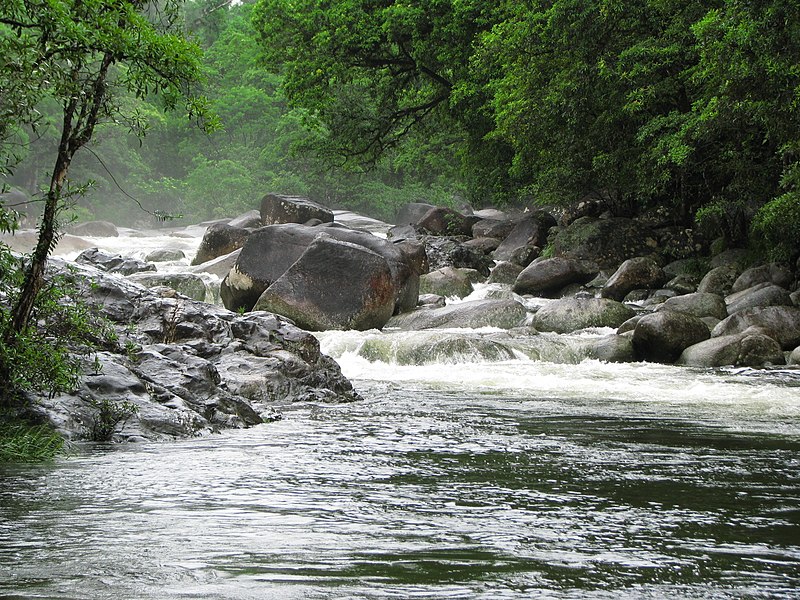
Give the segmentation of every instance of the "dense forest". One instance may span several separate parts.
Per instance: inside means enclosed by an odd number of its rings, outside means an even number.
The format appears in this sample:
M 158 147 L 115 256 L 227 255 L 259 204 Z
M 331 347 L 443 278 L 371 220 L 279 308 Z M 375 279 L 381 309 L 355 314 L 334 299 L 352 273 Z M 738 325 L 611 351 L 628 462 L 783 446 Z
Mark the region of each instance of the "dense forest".
M 376 2 L 365 0 L 265 0 L 241 4 L 202 0 L 183 5 L 184 33 L 203 49 L 204 92 L 220 122 L 214 134 L 189 126 L 183 116 L 167 112 L 156 100 L 131 94 L 125 110 L 138 116 L 137 127 L 114 122 L 98 126 L 93 143 L 76 155 L 69 178 L 93 184 L 75 208 L 76 216 L 132 223 L 148 221 L 138 204 L 158 214 L 179 214 L 192 221 L 234 214 L 254 207 L 265 191 L 303 194 L 328 205 L 352 208 L 388 219 L 402 202 L 423 200 L 441 203 L 565 205 L 587 196 L 599 198 L 616 214 L 632 214 L 658 206 L 689 227 L 697 220 L 735 244 L 753 239 L 778 258 L 792 258 L 800 232 L 797 186 L 800 178 L 800 7 L 793 1 L 551 0 L 519 3 L 441 0 L 426 2 Z M 36 130 L 23 126 L 3 139 L 22 159 L 6 182 L 33 194 L 42 183 L 58 141 L 59 105 L 44 97 Z

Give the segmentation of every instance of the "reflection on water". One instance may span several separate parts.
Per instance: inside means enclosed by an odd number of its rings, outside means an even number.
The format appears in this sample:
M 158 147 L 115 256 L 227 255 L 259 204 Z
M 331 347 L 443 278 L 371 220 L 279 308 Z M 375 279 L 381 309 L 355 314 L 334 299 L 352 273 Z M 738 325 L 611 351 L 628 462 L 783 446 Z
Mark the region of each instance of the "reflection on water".
M 520 390 L 465 392 L 456 386 L 360 381 L 365 402 L 342 406 L 297 406 L 276 423 L 199 440 L 108 449 L 100 447 L 50 466 L 6 469 L 0 476 L 0 597 L 17 598 L 645 598 L 797 598 L 800 581 L 800 425 L 796 410 L 799 388 L 783 387 L 788 399 L 780 411 L 761 410 L 753 429 L 719 403 L 696 420 L 667 402 L 661 418 L 642 408 L 648 404 L 603 393 L 561 397 Z M 752 386 L 717 375 L 720 384 L 747 406 Z M 656 376 L 653 385 L 667 387 Z

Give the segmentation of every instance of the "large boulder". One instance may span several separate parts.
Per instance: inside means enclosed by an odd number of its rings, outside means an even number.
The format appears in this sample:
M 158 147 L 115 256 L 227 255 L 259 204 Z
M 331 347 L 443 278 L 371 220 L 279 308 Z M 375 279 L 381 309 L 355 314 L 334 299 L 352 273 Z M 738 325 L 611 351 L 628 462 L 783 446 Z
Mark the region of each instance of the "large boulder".
M 513 285 L 516 281 L 522 270 L 522 267 L 514 263 L 505 261 L 501 261 L 493 268 L 489 277 L 486 282 L 490 284 L 492 283 Z
M 789 292 L 782 287 L 769 282 L 764 282 L 734 293 L 725 298 L 729 313 L 733 314 L 742 310 L 749 308 L 769 306 L 794 306 Z
M 262 226 L 261 215 L 259 210 L 253 209 L 234 218 L 227 223 L 231 226 L 254 230 Z
M 655 289 L 667 282 L 667 276 L 661 268 L 651 257 L 636 257 L 624 261 L 606 282 L 601 291 L 602 297 L 609 298 L 619 301 L 623 300 L 628 293 L 637 289 Z
M 668 298 L 654 310 L 658 311 L 671 310 L 691 314 L 699 318 L 708 317 L 712 317 L 721 320 L 728 316 L 728 312 L 725 301 L 720 295 L 709 293 L 697 292 Z
M 75 262 L 86 265 L 91 265 L 107 272 L 123 275 L 130 275 L 141 272 L 156 271 L 156 268 L 154 264 L 141 261 L 131 257 L 125 257 L 108 253 L 95 248 L 88 248 L 76 257 Z
M 796 347 L 790 354 L 787 363 L 791 365 L 800 365 L 800 346 Z
M 426 270 L 425 251 L 421 244 L 410 241 L 394 243 L 368 233 L 340 227 L 310 227 L 298 224 L 279 224 L 260 228 L 250 235 L 243 247 L 233 267 L 223 281 L 221 287 L 221 295 L 224 305 L 231 310 L 250 310 L 264 291 L 271 285 L 302 255 L 305 250 L 319 235 L 324 234 L 338 240 L 362 246 L 384 257 L 391 270 L 396 294 L 395 311 L 411 310 L 416 304 L 419 287 L 419 275 Z
M 625 260 L 633 256 L 644 256 L 654 251 L 657 247 L 657 242 L 646 228 L 632 219 L 620 218 L 597 219 L 584 216 L 558 231 L 552 240 L 553 251 L 555 256 L 591 261 L 603 269 L 615 268 Z
M 757 327 L 763 330 L 765 334 L 777 341 L 784 350 L 791 350 L 800 344 L 800 308 L 785 306 L 771 306 L 769 307 L 757 307 L 745 309 L 734 314 L 719 323 L 712 331 L 712 336 L 716 337 L 724 335 L 729 335 L 742 332 L 751 327 Z
M 503 329 L 511 329 L 522 325 L 526 319 L 527 313 L 523 305 L 512 299 L 496 300 L 488 300 L 484 299 L 453 304 L 438 308 L 424 308 L 411 312 L 394 316 L 387 324 L 387 328 L 396 328 L 404 330 L 416 330 L 438 328 L 474 328 L 493 327 Z
M 681 365 L 710 368 L 724 366 L 747 367 L 760 367 L 770 364 L 775 365 L 784 364 L 785 358 L 782 349 L 778 343 L 758 328 L 752 327 L 740 333 L 711 338 L 688 347 L 682 352 L 677 361 Z
M 472 228 L 472 235 L 476 238 L 492 238 L 500 240 L 506 239 L 511 233 L 517 224 L 514 220 L 508 219 L 502 219 L 484 218 L 474 224 Z
M 195 257 L 190 264 L 195 266 L 228 254 L 242 247 L 247 238 L 250 234 L 250 230 L 240 227 L 218 222 L 210 225 L 206 230 L 199 246 Z
M 446 297 L 454 297 L 463 298 L 472 293 L 473 289 L 469 276 L 461 270 L 451 267 L 445 267 L 420 276 L 420 288 L 419 290 L 421 294 L 434 294 Z
M 685 349 L 710 337 L 709 330 L 706 324 L 696 316 L 687 313 L 672 311 L 664 311 L 644 315 L 636 322 L 632 339 L 635 352 L 639 359 L 651 362 L 673 363 Z
M 337 329 L 365 330 L 382 328 L 394 312 L 396 293 L 390 268 L 385 258 L 363 246 L 334 239 L 328 236 L 320 236 L 313 241 L 297 260 L 271 285 L 263 292 L 254 306 L 254 310 L 264 310 L 290 318 L 303 329 L 314 331 Z
M 203 280 L 199 276 L 189 273 L 142 272 L 128 276 L 133 281 L 148 288 L 161 287 L 168 287 L 194 300 L 203 301 L 207 301 L 207 289 Z
M 305 223 L 312 220 L 318 220 L 324 223 L 333 222 L 334 218 L 333 212 L 329 209 L 304 197 L 292 196 L 277 194 L 267 194 L 261 199 L 260 212 L 262 225 L 293 223 Z
M 521 250 L 525 248 L 536 247 L 543 248 L 547 243 L 549 230 L 555 225 L 555 220 L 550 214 L 543 211 L 539 211 L 525 215 L 519 219 L 514 227 L 493 253 L 495 260 L 502 261 L 518 261 Z
M 432 235 L 441 236 L 472 236 L 472 226 L 478 219 L 477 217 L 464 215 L 455 210 L 448 207 L 434 207 L 425 213 L 416 224 L 417 228 Z
M 241 248 L 230 253 L 208 261 L 195 266 L 190 266 L 187 270 L 191 273 L 205 273 L 210 274 L 222 279 L 228 274 L 235 264 L 241 251 Z
M 632 309 L 614 300 L 601 298 L 564 298 L 549 303 L 539 309 L 534 316 L 533 325 L 537 330 L 542 331 L 560 333 L 569 333 L 583 329 L 594 327 L 611 327 L 616 328 L 636 314 Z
M 784 266 L 776 263 L 771 263 L 750 268 L 742 272 L 733 284 L 731 292 L 735 293 L 747 289 L 762 283 L 771 283 L 784 288 L 789 288 L 794 280 L 794 276 L 790 270 Z
M 433 270 L 446 267 L 464 268 L 475 269 L 484 277 L 488 277 L 493 263 L 492 259 L 481 251 L 466 245 L 457 238 L 450 237 L 426 236 L 424 240 L 426 254 L 428 259 L 429 268 Z
M 704 292 L 713 293 L 724 297 L 730 294 L 733 286 L 741 271 L 735 263 L 728 263 L 715 267 L 706 273 L 700 282 L 697 288 L 697 292 Z
M 399 226 L 406 226 L 416 224 L 427 212 L 436 207 L 430 203 L 417 202 L 406 204 L 399 209 L 395 219 L 395 224 Z
M 580 261 L 558 257 L 554 257 L 535 261 L 525 268 L 516 279 L 513 286 L 514 293 L 523 294 L 529 294 L 548 297 L 553 295 L 566 286 L 572 284 L 584 284 L 595 277 L 597 270 Z
M 68 228 L 69 233 L 77 236 L 100 237 L 118 237 L 119 233 L 117 227 L 112 223 L 108 221 L 91 221 L 73 225 Z

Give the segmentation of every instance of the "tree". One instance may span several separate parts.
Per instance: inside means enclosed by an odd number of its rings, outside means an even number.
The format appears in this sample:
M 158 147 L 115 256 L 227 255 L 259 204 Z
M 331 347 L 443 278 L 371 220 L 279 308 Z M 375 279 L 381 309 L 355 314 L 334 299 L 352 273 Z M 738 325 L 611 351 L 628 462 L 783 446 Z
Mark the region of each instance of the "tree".
M 144 0 L 0 0 L 0 49 L 4 58 L 1 82 L 15 93 L 0 97 L 0 112 L 15 126 L 35 125 L 34 111 L 37 103 L 46 96 L 54 99 L 61 107 L 61 131 L 49 184 L 44 192 L 44 209 L 40 220 L 38 242 L 26 266 L 24 281 L 11 309 L 2 340 L 6 346 L 13 347 L 19 337 L 29 326 L 33 308 L 43 284 L 47 259 L 58 238 L 58 215 L 75 191 L 68 185 L 68 174 L 76 153 L 92 140 L 98 125 L 111 121 L 122 122 L 132 131 L 143 134 L 146 125 L 136 111 L 126 112 L 120 99 L 126 94 L 143 99 L 157 94 L 166 109 L 175 109 L 180 105 L 204 126 L 210 126 L 205 101 L 196 91 L 201 77 L 200 49 L 183 36 L 179 26 L 179 0 L 157 3 Z M 8 373 L 8 365 L 3 365 L 2 376 Z

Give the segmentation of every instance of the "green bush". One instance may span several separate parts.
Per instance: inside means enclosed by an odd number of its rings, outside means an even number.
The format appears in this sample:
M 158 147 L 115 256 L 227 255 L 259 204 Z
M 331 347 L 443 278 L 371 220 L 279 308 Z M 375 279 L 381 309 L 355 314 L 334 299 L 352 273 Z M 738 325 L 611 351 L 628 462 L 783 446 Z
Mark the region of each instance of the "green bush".
M 771 260 L 784 261 L 795 261 L 800 253 L 800 192 L 791 192 L 782 195 L 767 203 L 758 210 L 752 223 L 751 236 L 754 246 Z

